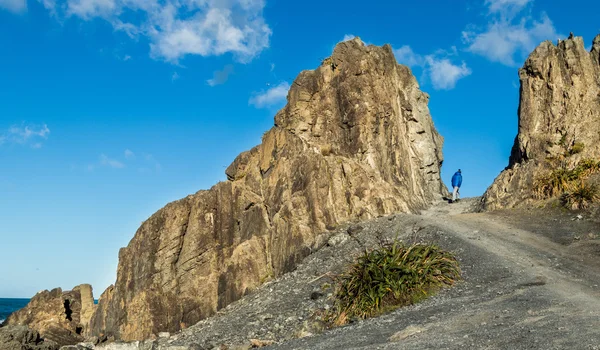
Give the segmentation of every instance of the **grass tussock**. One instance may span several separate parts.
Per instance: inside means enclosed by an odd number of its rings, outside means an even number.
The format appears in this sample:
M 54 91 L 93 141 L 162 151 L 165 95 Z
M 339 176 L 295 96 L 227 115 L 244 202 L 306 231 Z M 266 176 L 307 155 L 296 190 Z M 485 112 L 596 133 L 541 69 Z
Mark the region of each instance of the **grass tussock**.
M 573 210 L 587 209 L 591 204 L 600 200 L 600 192 L 597 186 L 593 184 L 588 184 L 583 181 L 570 192 L 564 194 L 562 198 L 564 205 Z
M 580 161 L 575 167 L 570 168 L 563 164 L 537 177 L 534 181 L 534 193 L 537 199 L 546 199 L 565 195 L 580 190 L 583 182 L 592 175 L 600 172 L 600 161 L 589 159 Z
M 353 319 L 362 319 L 375 316 L 398 307 L 413 304 L 425 298 L 445 286 L 450 286 L 460 279 L 461 273 L 458 262 L 452 254 L 432 244 L 416 244 L 407 246 L 395 240 L 393 243 L 384 245 L 377 249 L 366 252 L 351 266 L 347 272 L 339 277 L 335 293 L 335 304 L 331 314 L 328 318 L 331 323 L 336 326 L 345 324 Z
M 584 150 L 585 146 L 582 142 L 575 142 L 569 151 L 569 155 L 572 155 L 580 153 Z

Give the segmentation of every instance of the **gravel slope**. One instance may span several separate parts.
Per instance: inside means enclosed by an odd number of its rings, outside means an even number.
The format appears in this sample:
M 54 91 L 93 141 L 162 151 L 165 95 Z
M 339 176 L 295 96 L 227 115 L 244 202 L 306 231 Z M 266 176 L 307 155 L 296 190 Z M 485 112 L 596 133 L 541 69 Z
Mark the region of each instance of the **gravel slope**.
M 474 213 L 479 203 L 478 197 L 450 205 L 444 202 L 418 215 L 401 214 L 337 228 L 325 246 L 312 254 L 294 271 L 266 284 L 237 302 L 220 311 L 217 315 L 174 335 L 163 335 L 160 339 L 127 346 L 127 349 L 247 349 L 253 346 L 266 346 L 270 349 L 583 349 L 600 349 L 600 270 L 599 243 L 600 227 L 597 221 L 566 212 L 558 216 L 553 212 L 516 210 L 491 213 Z M 325 331 L 319 315 L 331 306 L 332 276 L 343 271 L 361 252 L 395 236 L 408 243 L 418 241 L 434 242 L 456 253 L 461 263 L 464 280 L 417 305 L 402 308 L 384 316 Z M 113 344 L 109 349 L 126 349 Z

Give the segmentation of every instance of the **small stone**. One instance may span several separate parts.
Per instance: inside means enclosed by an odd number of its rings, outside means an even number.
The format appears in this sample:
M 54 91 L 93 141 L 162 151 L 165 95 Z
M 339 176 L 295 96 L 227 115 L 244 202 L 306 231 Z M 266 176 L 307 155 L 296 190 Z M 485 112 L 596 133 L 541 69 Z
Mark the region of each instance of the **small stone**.
M 347 241 L 349 237 L 348 234 L 344 233 L 340 233 L 332 237 L 328 240 L 328 245 L 331 246 L 336 246 L 341 244 Z
M 316 290 L 311 293 L 310 298 L 312 300 L 316 300 L 320 298 L 325 295 L 321 292 Z
M 166 338 L 170 337 L 170 333 L 168 332 L 159 332 L 158 334 L 158 338 Z
M 355 226 L 351 226 L 347 229 L 347 233 L 351 236 L 355 235 L 363 231 L 363 226 L 359 225 L 353 225 Z M 393 219 L 393 216 L 389 218 Z
M 275 342 L 272 340 L 264 340 L 254 339 L 250 339 L 251 346 L 254 348 L 257 348 L 269 346 L 274 344 Z
M 402 341 L 402 340 L 420 333 L 426 330 L 424 327 L 417 326 L 413 325 L 411 325 L 400 331 L 392 335 L 389 339 L 389 341 L 394 342 Z

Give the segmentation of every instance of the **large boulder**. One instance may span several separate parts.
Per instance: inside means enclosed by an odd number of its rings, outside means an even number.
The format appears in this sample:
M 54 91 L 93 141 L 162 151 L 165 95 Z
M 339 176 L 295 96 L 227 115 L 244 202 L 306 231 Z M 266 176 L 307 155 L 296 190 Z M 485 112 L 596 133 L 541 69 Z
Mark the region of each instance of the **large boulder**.
M 557 46 L 548 41 L 536 48 L 519 71 L 521 85 L 518 115 L 519 119 L 518 133 L 511 154 L 508 167 L 498 176 L 483 196 L 483 207 L 488 210 L 513 207 L 530 204 L 535 200 L 533 193 L 535 176 L 553 167 L 559 161 L 566 166 L 572 166 L 583 159 L 600 158 L 600 34 L 595 38 L 590 52 L 586 51 L 582 37 L 571 36 L 567 39 L 559 41 Z
M 44 339 L 55 342 L 59 345 L 69 345 L 84 341 L 83 334 L 89 324 L 94 308 L 94 301 L 92 293 L 92 286 L 85 284 L 76 287 L 71 291 L 62 291 L 59 287 L 50 291 L 46 290 L 38 293 L 31 299 L 27 306 L 11 314 L 3 324 L 8 325 L 18 325 L 27 326 L 32 330 L 39 333 Z
M 56 350 L 60 349 L 58 344 L 50 340 L 43 339 L 38 332 L 22 325 L 10 325 L 0 327 L 0 350 Z
M 261 145 L 239 155 L 226 170 L 228 180 L 213 187 L 167 205 L 143 223 L 127 247 L 120 250 L 117 282 L 103 293 L 90 325 L 90 335 L 126 340 L 142 340 L 163 331 L 175 332 L 213 314 L 251 291 L 267 280 L 294 269 L 302 259 L 325 242 L 329 231 L 344 222 L 367 219 L 396 212 L 417 212 L 448 192 L 440 180 L 443 139 L 435 130 L 428 108 L 428 95 L 422 92 L 409 68 L 397 64 L 390 46 L 366 46 L 358 39 L 337 44 L 332 55 L 315 70 L 301 72 L 288 93 L 288 104 L 275 117 L 275 126 L 264 134 Z

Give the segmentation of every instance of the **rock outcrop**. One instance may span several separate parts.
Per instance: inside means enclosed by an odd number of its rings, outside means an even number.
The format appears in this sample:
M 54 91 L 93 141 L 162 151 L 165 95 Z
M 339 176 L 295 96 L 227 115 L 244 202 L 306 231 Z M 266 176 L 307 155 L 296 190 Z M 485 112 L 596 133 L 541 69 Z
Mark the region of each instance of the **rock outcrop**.
M 54 342 L 60 345 L 70 345 L 83 341 L 83 334 L 89 324 L 92 315 L 94 311 L 94 300 L 92 294 L 92 289 L 90 285 L 85 284 L 76 287 L 71 291 L 62 291 L 59 287 L 50 291 L 45 290 L 36 294 L 25 308 L 16 311 L 9 316 L 4 324 L 9 326 L 14 325 L 27 326 L 46 340 Z
M 52 341 L 43 339 L 37 331 L 29 329 L 27 326 L 19 326 L 12 325 L 0 327 L 0 350 L 59 350 L 59 345 Z
M 585 158 L 600 158 L 600 35 L 595 38 L 590 53 L 585 49 L 583 38 L 571 36 L 567 39 L 560 41 L 557 46 L 548 41 L 536 48 L 519 71 L 520 81 L 519 128 L 511 154 L 508 167 L 498 176 L 483 196 L 483 207 L 488 210 L 526 205 L 533 201 L 533 184 L 535 175 L 552 166 L 552 162 L 560 159 L 572 165 Z
M 143 223 L 128 246 L 120 250 L 117 282 L 103 293 L 91 322 L 89 335 L 113 337 L 124 340 L 143 340 L 164 331 L 175 332 L 207 317 L 256 288 L 265 281 L 292 270 L 306 255 L 326 242 L 327 232 L 344 222 L 373 218 L 395 212 L 416 212 L 447 193 L 440 179 L 443 139 L 435 130 L 427 105 L 429 96 L 422 92 L 409 68 L 397 64 L 391 47 L 365 46 L 359 39 L 337 44 L 332 56 L 314 71 L 302 71 L 288 92 L 288 104 L 275 117 L 275 126 L 264 134 L 261 145 L 239 155 L 226 171 L 228 180 L 167 205 Z

